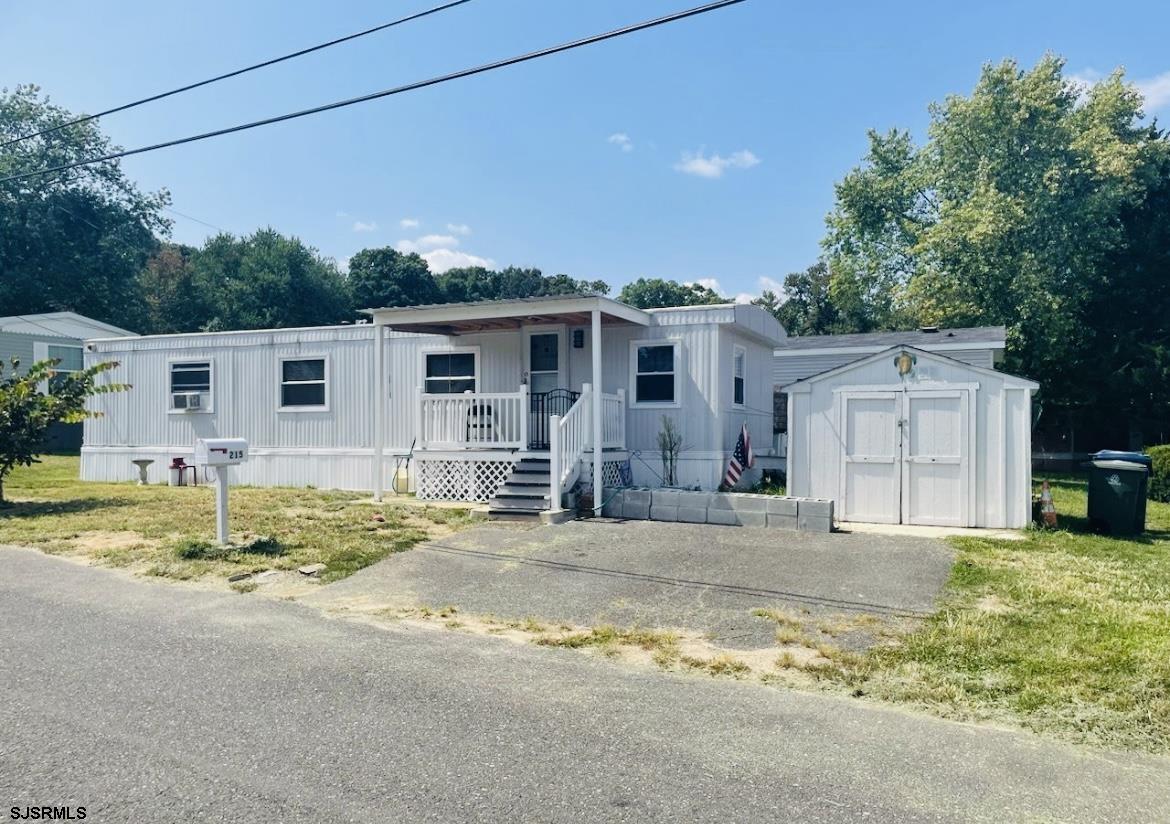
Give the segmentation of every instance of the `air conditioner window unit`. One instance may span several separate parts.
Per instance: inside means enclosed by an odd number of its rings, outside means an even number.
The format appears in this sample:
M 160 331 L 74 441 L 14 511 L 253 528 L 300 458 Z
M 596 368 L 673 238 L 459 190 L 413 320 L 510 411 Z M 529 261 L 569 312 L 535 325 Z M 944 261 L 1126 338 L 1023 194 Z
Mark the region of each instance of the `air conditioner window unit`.
M 180 410 L 198 410 L 203 408 L 203 398 L 202 393 L 194 392 L 181 392 L 179 393 L 173 393 L 173 408 Z

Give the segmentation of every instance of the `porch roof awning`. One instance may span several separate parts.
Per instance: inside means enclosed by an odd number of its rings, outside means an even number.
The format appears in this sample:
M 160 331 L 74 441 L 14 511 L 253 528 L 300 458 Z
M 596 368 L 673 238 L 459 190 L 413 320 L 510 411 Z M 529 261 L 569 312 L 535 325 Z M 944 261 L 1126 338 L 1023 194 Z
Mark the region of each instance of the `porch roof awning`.
M 600 310 L 602 324 L 649 326 L 652 318 L 648 313 L 602 296 L 560 296 L 370 309 L 362 311 L 372 316 L 375 324 L 400 331 L 448 335 L 517 328 L 524 325 L 559 323 L 571 325 L 588 325 L 594 310 Z

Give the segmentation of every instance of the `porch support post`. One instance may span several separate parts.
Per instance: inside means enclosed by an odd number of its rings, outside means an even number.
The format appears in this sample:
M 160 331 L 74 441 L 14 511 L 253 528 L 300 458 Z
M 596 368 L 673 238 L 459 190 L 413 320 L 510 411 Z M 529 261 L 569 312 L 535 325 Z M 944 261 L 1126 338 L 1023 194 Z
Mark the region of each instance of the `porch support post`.
M 600 517 L 602 510 L 604 492 L 602 482 L 602 460 L 603 422 L 602 413 L 603 403 L 602 398 L 604 386 L 602 372 L 601 309 L 595 308 L 591 313 L 592 395 L 592 433 L 593 455 L 593 491 L 594 517 Z
M 372 456 L 373 472 L 372 484 L 374 501 L 381 501 L 383 497 L 384 470 L 383 470 L 385 402 L 388 391 L 385 366 L 384 327 L 375 318 L 373 332 L 373 366 L 374 374 L 372 384 L 374 395 L 373 458 Z
M 560 430 L 561 416 L 553 415 L 549 418 L 550 498 L 550 511 L 555 513 L 562 511 L 561 478 L 563 472 L 560 461 L 561 446 L 560 441 Z

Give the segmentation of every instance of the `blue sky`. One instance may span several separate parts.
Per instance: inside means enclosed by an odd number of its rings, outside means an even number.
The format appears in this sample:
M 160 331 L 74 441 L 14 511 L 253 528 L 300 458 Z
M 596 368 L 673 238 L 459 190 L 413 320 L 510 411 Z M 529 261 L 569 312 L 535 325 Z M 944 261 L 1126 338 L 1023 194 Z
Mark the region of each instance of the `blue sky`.
M 1150 113 L 1170 114 L 1170 54 L 1165 47 L 1170 8 L 1165 2 L 796 3 L 752 0 L 735 7 L 571 53 L 336 112 L 125 160 L 125 170 L 145 188 L 168 187 L 177 211 L 239 235 L 270 224 L 342 261 L 365 246 L 394 245 L 423 252 L 436 268 L 471 262 L 524 265 L 620 285 L 639 276 L 715 281 L 725 295 L 752 294 L 815 261 L 836 182 L 862 158 L 866 129 L 899 126 L 923 134 L 929 102 L 972 89 L 982 63 L 1012 57 L 1030 65 L 1047 50 L 1065 56 L 1070 72 L 1089 79 L 1121 66 L 1146 92 Z M 75 111 L 92 111 L 393 19 L 439 2 L 305 2 L 93 3 L 10 3 L 0 33 L 0 83 L 36 82 L 59 103 Z M 355 95 L 560 42 L 696 4 L 699 0 L 475 0 L 443 14 L 105 120 L 103 126 L 116 142 L 131 147 Z M 213 230 L 174 214 L 174 240 L 197 244 Z

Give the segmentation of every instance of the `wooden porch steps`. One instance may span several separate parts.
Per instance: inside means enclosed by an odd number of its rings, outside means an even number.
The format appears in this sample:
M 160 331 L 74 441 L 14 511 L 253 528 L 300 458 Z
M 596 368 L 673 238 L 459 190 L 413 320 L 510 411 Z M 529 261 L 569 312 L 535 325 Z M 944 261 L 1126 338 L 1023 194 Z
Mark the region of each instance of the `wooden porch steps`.
M 540 513 L 551 508 L 550 463 L 548 459 L 526 458 L 521 459 L 489 504 L 488 514 L 492 520 L 513 520 L 532 521 L 539 520 Z

